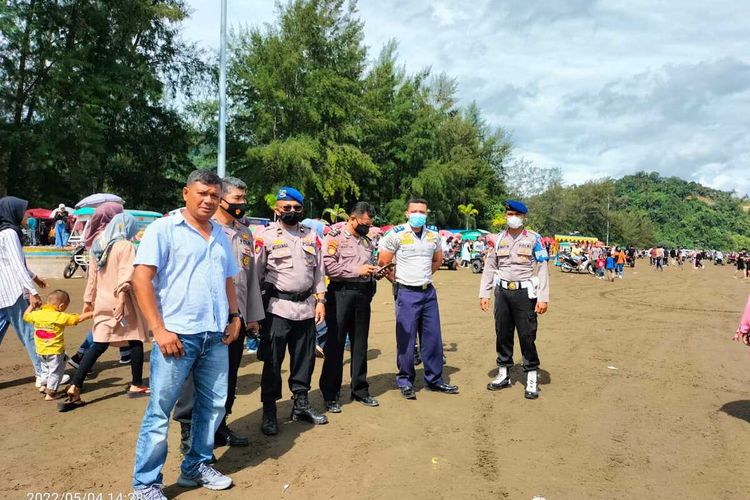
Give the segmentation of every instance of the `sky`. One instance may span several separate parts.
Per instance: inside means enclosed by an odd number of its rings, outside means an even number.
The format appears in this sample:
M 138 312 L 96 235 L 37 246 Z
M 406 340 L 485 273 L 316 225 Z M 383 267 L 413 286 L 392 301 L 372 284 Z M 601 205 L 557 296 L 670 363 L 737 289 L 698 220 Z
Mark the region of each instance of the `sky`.
M 456 78 L 461 105 L 476 101 L 489 124 L 510 131 L 517 155 L 543 168 L 560 167 L 566 185 L 604 177 L 618 177 L 644 170 L 681 178 L 742 195 L 750 192 L 750 37 L 747 30 L 750 3 L 731 0 L 598 1 L 588 0 L 364 0 L 357 2 L 371 61 L 390 38 L 398 41 L 398 59 L 411 74 L 424 68 Z M 187 0 L 193 15 L 185 24 L 184 36 L 210 50 L 219 46 L 220 0 Z M 273 0 L 228 0 L 228 21 L 231 28 L 273 23 L 277 15 Z

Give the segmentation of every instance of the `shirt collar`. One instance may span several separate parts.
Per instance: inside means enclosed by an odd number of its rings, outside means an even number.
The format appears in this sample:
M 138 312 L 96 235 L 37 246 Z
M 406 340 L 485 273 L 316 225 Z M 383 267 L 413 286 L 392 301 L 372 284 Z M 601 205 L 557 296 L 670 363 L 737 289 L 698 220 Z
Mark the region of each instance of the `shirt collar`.
M 187 208 L 183 208 L 174 214 L 172 217 L 174 217 L 173 224 L 175 225 L 179 225 L 183 222 L 185 226 L 197 231 L 198 230 L 189 225 L 181 212 Z M 217 229 L 221 229 L 222 225 L 216 221 L 212 217 L 209 221 L 212 227 L 211 234 L 212 236 Z
M 43 304 L 41 307 L 42 310 L 51 310 L 49 311 L 59 312 L 54 304 Z

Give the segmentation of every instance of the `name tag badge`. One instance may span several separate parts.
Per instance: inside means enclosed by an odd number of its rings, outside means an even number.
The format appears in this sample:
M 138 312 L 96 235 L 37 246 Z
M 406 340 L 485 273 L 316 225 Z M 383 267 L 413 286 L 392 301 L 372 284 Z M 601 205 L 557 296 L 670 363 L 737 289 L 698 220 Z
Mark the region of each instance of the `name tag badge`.
M 313 255 L 315 255 L 315 250 L 314 246 L 308 244 L 304 244 L 303 246 L 303 250 L 307 253 Z
M 532 252 L 532 248 L 529 246 L 521 246 L 518 248 L 518 252 L 517 252 L 519 256 L 524 256 L 526 257 L 531 256 Z
M 501 257 L 505 257 L 509 256 L 510 252 L 510 248 L 508 247 L 499 247 L 496 252 L 497 256 Z

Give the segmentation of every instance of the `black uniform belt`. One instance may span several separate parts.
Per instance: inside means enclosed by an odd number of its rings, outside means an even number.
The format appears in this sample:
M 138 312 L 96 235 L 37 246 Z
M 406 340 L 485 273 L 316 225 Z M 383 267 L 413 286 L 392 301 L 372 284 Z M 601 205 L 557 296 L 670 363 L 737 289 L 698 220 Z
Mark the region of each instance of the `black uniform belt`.
M 274 298 L 296 302 L 305 302 L 313 293 L 313 289 L 299 292 L 287 292 L 278 290 L 273 284 L 265 283 L 262 290 L 267 299 Z
M 424 291 L 428 290 L 432 288 L 432 284 L 429 283 L 427 284 L 417 286 L 407 285 L 399 283 L 396 284 L 397 288 L 402 288 L 413 291 Z
M 331 280 L 329 289 L 353 289 L 358 290 L 369 291 L 372 286 L 372 281 L 335 281 Z

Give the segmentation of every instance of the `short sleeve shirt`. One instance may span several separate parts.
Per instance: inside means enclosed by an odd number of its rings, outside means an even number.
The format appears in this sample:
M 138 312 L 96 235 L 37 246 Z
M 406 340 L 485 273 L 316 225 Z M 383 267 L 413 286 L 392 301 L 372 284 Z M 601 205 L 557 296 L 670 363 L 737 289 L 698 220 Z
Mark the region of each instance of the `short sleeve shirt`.
M 413 231 L 411 226 L 407 223 L 395 227 L 380 239 L 379 249 L 396 254 L 394 262 L 396 263 L 395 278 L 398 283 L 409 286 L 420 286 L 432 283 L 432 261 L 434 253 L 440 249 L 440 238 L 437 232 L 424 228 L 419 238 Z
M 195 334 L 205 332 L 223 332 L 228 322 L 229 306 L 226 291 L 226 279 L 235 276 L 240 270 L 230 244 L 220 224 L 211 221 L 212 232 L 208 240 L 196 229 L 187 223 L 181 212 L 158 220 L 148 226 L 141 241 L 133 265 L 148 265 L 157 268 L 153 282 L 158 307 L 167 329 L 178 334 Z

